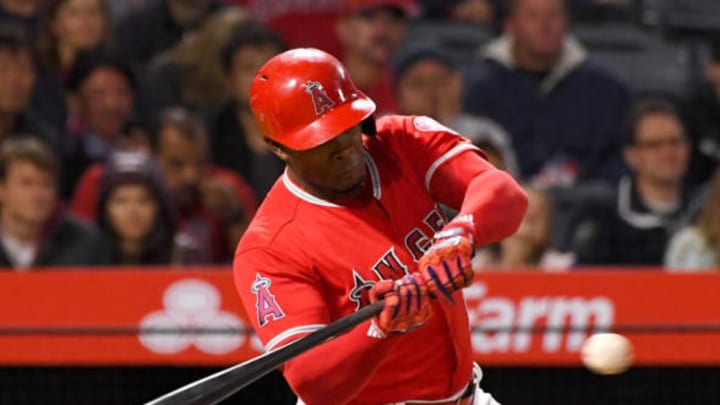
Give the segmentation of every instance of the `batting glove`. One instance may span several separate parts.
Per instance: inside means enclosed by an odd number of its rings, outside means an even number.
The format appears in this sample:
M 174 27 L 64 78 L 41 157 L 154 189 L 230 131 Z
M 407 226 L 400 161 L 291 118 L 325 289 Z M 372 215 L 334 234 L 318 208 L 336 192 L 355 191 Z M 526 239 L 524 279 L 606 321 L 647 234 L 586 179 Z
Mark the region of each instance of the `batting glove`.
M 371 325 L 368 335 L 377 338 L 384 338 L 390 333 L 405 333 L 425 323 L 433 314 L 427 287 L 424 283 L 419 273 L 414 273 L 397 280 L 382 280 L 375 284 L 369 292 L 370 303 L 376 303 L 380 298 L 384 299 L 384 307 L 381 313 L 371 321 Z
M 434 235 L 432 245 L 419 261 L 418 266 L 419 271 L 432 297 L 441 297 L 452 303 L 452 293 L 472 284 L 474 275 L 471 263 L 475 249 L 473 241 L 473 231 L 472 220 L 465 219 L 451 222 L 441 231 Z

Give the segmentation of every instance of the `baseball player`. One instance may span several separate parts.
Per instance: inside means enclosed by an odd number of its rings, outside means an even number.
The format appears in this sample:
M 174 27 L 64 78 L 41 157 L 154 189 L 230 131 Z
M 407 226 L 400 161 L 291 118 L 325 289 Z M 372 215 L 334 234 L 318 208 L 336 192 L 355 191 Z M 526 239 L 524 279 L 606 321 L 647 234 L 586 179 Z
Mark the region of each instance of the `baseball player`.
M 259 70 L 251 86 L 251 108 L 270 147 L 288 166 L 270 191 L 237 248 L 234 264 L 235 285 L 256 331 L 268 352 L 276 349 L 384 297 L 384 309 L 378 317 L 287 362 L 281 370 L 302 404 L 497 404 L 479 385 L 481 370 L 473 365 L 468 318 L 461 289 L 471 284 L 473 277 L 470 261 L 475 247 L 501 240 L 516 231 L 528 204 L 521 187 L 507 174 L 485 161 L 483 153 L 458 134 L 427 117 L 389 116 L 374 120 L 375 103 L 355 87 L 342 64 L 333 56 L 315 49 L 293 49 L 272 58 Z M 460 212 L 448 223 L 437 203 L 444 203 Z

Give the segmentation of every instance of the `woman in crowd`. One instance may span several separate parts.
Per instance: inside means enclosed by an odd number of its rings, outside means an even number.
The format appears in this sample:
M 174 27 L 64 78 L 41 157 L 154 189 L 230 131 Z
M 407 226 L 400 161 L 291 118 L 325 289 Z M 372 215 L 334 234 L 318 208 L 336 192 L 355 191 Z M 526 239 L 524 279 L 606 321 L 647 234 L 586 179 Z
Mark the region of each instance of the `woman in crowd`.
M 694 225 L 683 228 L 674 235 L 669 244 L 665 259 L 666 266 L 675 271 L 689 271 L 715 268 L 720 268 L 720 169 L 715 173 L 710 185 L 710 192 Z
M 173 254 L 175 222 L 170 205 L 170 198 L 165 188 L 164 181 L 158 169 L 149 155 L 141 152 L 119 152 L 114 154 L 106 165 L 100 184 L 100 193 L 98 201 L 97 220 L 98 225 L 112 242 L 113 250 L 113 263 L 120 265 L 166 265 L 172 262 Z
M 64 83 L 72 68 L 76 56 L 79 52 L 110 44 L 111 23 L 106 5 L 103 0 L 50 0 L 45 8 L 37 46 L 40 71 L 39 78 L 33 101 L 33 105 L 39 113 L 59 130 L 64 128 L 68 115 L 64 91 Z

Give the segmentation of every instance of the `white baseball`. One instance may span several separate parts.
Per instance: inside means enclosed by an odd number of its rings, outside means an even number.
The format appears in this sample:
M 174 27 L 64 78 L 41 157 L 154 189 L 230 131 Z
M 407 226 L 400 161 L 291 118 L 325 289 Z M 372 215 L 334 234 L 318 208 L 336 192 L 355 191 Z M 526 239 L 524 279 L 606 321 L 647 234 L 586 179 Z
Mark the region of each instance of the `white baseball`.
M 599 333 L 591 336 L 583 343 L 581 354 L 582 361 L 585 366 L 592 371 L 598 374 L 607 375 L 619 374 L 627 370 L 631 365 L 633 361 L 633 350 L 631 342 L 622 335 L 614 333 Z

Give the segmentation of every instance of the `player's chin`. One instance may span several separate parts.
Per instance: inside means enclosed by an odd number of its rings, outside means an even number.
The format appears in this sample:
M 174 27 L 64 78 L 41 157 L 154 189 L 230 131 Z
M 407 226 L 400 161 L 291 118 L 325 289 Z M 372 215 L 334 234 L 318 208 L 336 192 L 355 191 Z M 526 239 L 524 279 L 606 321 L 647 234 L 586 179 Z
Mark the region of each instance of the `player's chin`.
M 345 194 L 361 189 L 364 183 L 366 177 L 364 171 L 361 174 L 353 176 L 344 176 L 338 179 L 334 187 L 337 192 Z

